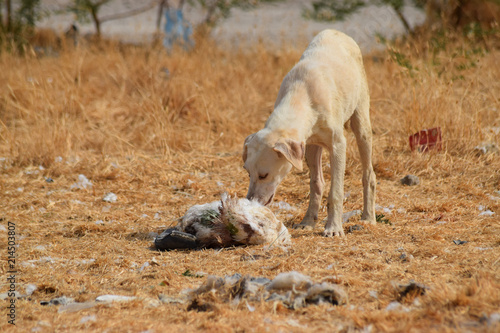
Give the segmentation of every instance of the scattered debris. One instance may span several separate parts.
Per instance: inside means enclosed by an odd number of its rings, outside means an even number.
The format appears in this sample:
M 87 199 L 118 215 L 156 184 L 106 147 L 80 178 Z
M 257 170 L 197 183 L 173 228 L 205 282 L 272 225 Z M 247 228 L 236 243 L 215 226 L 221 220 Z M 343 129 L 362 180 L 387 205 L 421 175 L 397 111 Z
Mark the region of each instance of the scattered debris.
M 491 143 L 484 142 L 474 148 L 474 152 L 475 151 L 477 155 L 498 154 L 500 151 L 500 150 L 496 143 L 491 142 Z
M 113 295 L 100 295 L 102 296 L 98 296 L 96 299 L 97 302 L 126 302 L 131 301 L 136 299 L 137 298 L 133 296 Z
M 356 225 L 350 225 L 349 228 L 348 232 L 351 233 L 354 231 L 364 230 L 364 226 L 362 225 L 354 224 Z
M 96 315 L 94 314 L 86 316 L 85 316 L 81 318 L 80 323 L 80 324 L 84 324 L 88 322 L 96 322 Z
M 223 247 L 239 245 L 275 244 L 279 246 L 286 246 L 292 243 L 287 228 L 274 215 L 271 210 L 255 201 L 244 199 L 232 198 L 224 193 L 221 200 L 191 207 L 175 228 L 168 229 L 155 239 L 155 247 L 160 250 L 201 248 L 206 247 Z
M 190 277 L 201 278 L 205 276 L 207 274 L 203 273 L 202 274 L 198 273 L 192 273 L 188 268 L 186 271 L 182 273 L 183 276 Z
M 295 271 L 291 271 L 293 272 L 279 273 L 275 278 L 268 287 L 269 290 L 275 289 L 276 290 L 289 290 L 293 289 L 296 290 L 300 290 L 307 289 L 311 287 L 312 283 L 311 279 L 309 277 Z
M 405 177 L 400 180 L 401 184 L 403 185 L 410 186 L 414 186 L 419 184 L 420 182 L 419 178 L 417 176 L 413 175 L 406 175 Z
M 149 262 L 145 262 L 139 269 L 140 272 L 145 271 L 143 270 L 150 266 L 150 263 Z
M 282 201 L 278 201 L 280 202 L 273 202 L 271 205 L 272 207 L 277 208 L 280 210 L 291 211 L 296 211 L 297 209 L 289 204 L 289 203 Z
M 491 216 L 495 215 L 495 212 L 492 211 L 481 205 L 478 207 L 480 212 L 479 216 Z
M 386 311 L 397 311 L 408 312 L 411 310 L 405 306 L 403 306 L 400 302 L 396 301 L 392 301 L 394 302 L 389 303 L 387 307 L 386 306 Z
M 112 192 L 109 192 L 104 196 L 102 200 L 106 202 L 113 203 L 117 201 L 117 195 Z
M 167 304 L 183 304 L 187 302 L 187 300 L 186 298 L 174 297 L 168 296 L 161 294 L 158 297 L 161 302 Z
M 265 258 L 267 257 L 263 255 L 256 255 L 251 254 L 247 255 L 243 255 L 240 257 L 240 261 L 254 261 Z
M 493 248 L 491 247 L 476 247 L 474 248 L 480 251 L 484 251 L 493 250 Z
M 417 283 L 414 281 L 410 281 L 410 283 L 405 285 L 399 285 L 395 288 L 397 296 L 397 300 L 400 301 L 407 297 L 415 298 L 415 297 L 419 296 L 423 296 L 429 288 L 428 287 L 421 284 Z
M 375 207 L 376 211 L 381 211 L 386 214 L 391 214 L 393 209 L 396 207 L 392 204 L 387 207 L 380 206 L 377 203 Z
M 83 303 L 77 302 L 71 303 L 60 306 L 58 310 L 59 313 L 65 313 L 63 312 L 70 313 L 91 308 L 98 304 L 94 301 L 90 301 L 92 302 L 81 302 Z
M 26 285 L 25 289 L 26 293 L 28 296 L 32 295 L 32 293 L 38 289 L 36 285 L 32 284 L 27 284 L 29 285 Z
M 411 151 L 417 150 L 419 152 L 427 152 L 428 150 L 435 149 L 439 151 L 442 149 L 442 138 L 441 131 L 440 127 L 435 127 L 437 128 L 426 129 L 414 134 L 409 137 L 409 142 Z
M 75 299 L 64 296 L 60 296 L 62 297 L 55 298 L 49 301 L 42 301 L 41 300 L 40 305 L 66 305 L 74 302 L 74 300 Z
M 81 174 L 78 177 L 78 182 L 75 183 L 70 186 L 70 189 L 86 189 L 92 187 L 92 182 L 87 179 L 85 175 Z
M 481 216 L 491 216 L 495 215 L 495 212 L 494 212 L 490 210 L 486 210 L 482 212 L 478 215 Z
M 496 312 L 498 313 L 493 313 L 488 317 L 487 321 L 488 325 L 493 325 L 500 324 L 500 313 Z
M 5 300 L 12 297 L 12 292 L 5 292 L 0 294 L 0 300 Z M 17 291 L 14 291 L 14 297 L 20 299 L 18 298 L 23 298 L 27 296 L 25 295 L 24 295 Z
M 281 273 L 272 280 L 261 277 L 242 276 L 237 273 L 231 276 L 227 276 L 223 278 L 214 276 L 209 276 L 203 285 L 190 293 L 190 304 L 187 310 L 206 311 L 211 311 L 216 307 L 213 303 L 214 295 L 218 296 L 222 301 L 236 304 L 244 300 L 250 312 L 252 309 L 248 302 L 272 301 L 281 303 L 291 309 L 296 309 L 304 307 L 311 304 L 321 304 L 326 303 L 334 305 L 342 305 L 347 303 L 347 294 L 341 286 L 325 282 L 321 283 L 314 283 L 309 277 L 297 272 L 291 272 Z
M 352 217 L 356 215 L 359 215 L 363 212 L 360 210 L 356 210 L 348 212 L 342 214 L 343 223 L 349 222 L 347 221 Z
M 468 241 L 459 240 L 459 239 L 457 240 L 453 240 L 453 244 L 454 243 L 457 245 L 462 245 L 468 243 Z

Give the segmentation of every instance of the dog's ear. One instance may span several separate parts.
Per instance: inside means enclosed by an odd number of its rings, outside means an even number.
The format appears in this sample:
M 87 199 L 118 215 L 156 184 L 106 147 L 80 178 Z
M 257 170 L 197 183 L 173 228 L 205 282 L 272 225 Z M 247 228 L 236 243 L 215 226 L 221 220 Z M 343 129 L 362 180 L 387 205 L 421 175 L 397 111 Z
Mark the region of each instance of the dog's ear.
M 243 158 L 243 162 L 246 162 L 247 156 L 247 144 L 251 141 L 255 134 L 255 133 L 250 135 L 245 139 L 244 144 L 242 158 Z
M 297 141 L 290 139 L 286 139 L 283 141 L 278 141 L 275 145 L 273 149 L 280 154 L 281 154 L 296 168 L 300 171 L 304 170 L 303 169 L 303 163 L 302 161 L 304 157 L 305 153 L 305 143 Z

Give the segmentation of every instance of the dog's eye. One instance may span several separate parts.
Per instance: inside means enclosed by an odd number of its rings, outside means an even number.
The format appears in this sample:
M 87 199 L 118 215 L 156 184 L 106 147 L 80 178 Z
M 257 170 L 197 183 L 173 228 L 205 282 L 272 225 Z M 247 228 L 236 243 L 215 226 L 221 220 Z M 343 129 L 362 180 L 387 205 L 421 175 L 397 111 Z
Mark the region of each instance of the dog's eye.
M 267 172 L 265 175 L 259 175 L 259 180 L 263 180 L 268 176 Z

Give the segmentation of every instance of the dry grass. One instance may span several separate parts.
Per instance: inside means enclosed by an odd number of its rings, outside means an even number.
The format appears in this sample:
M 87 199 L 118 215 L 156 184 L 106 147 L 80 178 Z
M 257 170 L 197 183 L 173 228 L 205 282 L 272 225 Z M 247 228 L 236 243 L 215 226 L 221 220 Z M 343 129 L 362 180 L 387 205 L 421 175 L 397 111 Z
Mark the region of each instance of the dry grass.
M 292 331 L 354 331 L 370 328 L 374 331 L 495 331 L 499 329 L 485 320 L 500 307 L 500 220 L 500 159 L 498 154 L 477 155 L 473 148 L 485 141 L 500 144 L 500 135 L 494 130 L 500 126 L 500 73 L 498 49 L 463 57 L 452 54 L 456 49 L 472 49 L 466 40 L 459 38 L 434 57 L 430 49 L 401 49 L 414 68 L 409 71 L 385 54 L 369 55 L 365 60 L 371 90 L 375 167 L 378 179 L 377 203 L 385 207 L 395 205 L 391 214 L 385 214 L 391 223 L 368 226 L 339 240 L 320 237 L 322 225 L 312 232 L 291 230 L 294 246 L 286 252 L 276 249 L 269 251 L 257 246 L 218 250 L 155 252 L 147 235 L 173 224 L 192 205 L 216 200 L 224 190 L 244 197 L 248 179 L 241 165 L 241 147 L 245 136 L 261 128 L 271 110 L 282 78 L 298 59 L 306 44 L 270 51 L 261 46 L 239 51 L 222 51 L 209 42 L 199 42 L 195 52 L 166 54 L 162 49 L 108 44 L 97 46 L 62 49 L 57 56 L 19 58 L 5 53 L 0 55 L 0 152 L 1 162 L 0 199 L 2 225 L 15 221 L 18 247 L 16 264 L 19 292 L 30 282 L 39 286 L 30 299 L 17 300 L 17 328 L 23 331 L 104 331 L 113 332 L 170 331 Z M 238 273 L 272 278 L 281 272 L 296 270 L 318 280 L 337 281 L 346 287 L 350 302 L 346 307 L 315 306 L 293 311 L 271 303 L 253 304 L 255 311 L 251 313 L 243 303 L 237 306 L 214 300 L 213 312 L 186 311 L 187 305 L 163 304 L 155 308 L 146 301 L 103 305 L 73 313 L 58 313 L 57 307 L 40 306 L 40 301 L 64 295 L 86 302 L 104 294 L 134 295 L 155 300 L 159 294 L 177 296 L 182 290 L 200 285 L 205 279 L 182 274 L 187 270 L 217 275 Z M 299 221 L 307 208 L 308 174 L 291 173 L 280 187 L 276 200 L 288 202 L 298 210 L 289 212 L 273 209 L 288 226 Z M 349 144 L 345 191 L 350 193 L 343 210 L 362 209 L 360 166 L 352 133 L 347 133 Z M 420 129 L 441 126 L 445 150 L 426 154 L 410 153 L 407 137 Z M 387 304 L 397 299 L 392 283 L 406 283 L 412 279 L 431 288 L 424 297 L 401 300 L 410 311 L 386 311 Z M 398 180 L 407 174 L 419 175 L 422 183 L 415 187 L 402 187 Z M 82 173 L 94 183 L 92 189 L 70 189 Z M 119 195 L 116 204 L 101 201 L 108 191 Z M 496 213 L 492 217 L 480 216 L 479 205 Z M 10 328 L 2 305 L 1 331 Z M 1 257 L 7 257 L 7 241 L 0 241 Z M 1 260 L 2 277 L 8 274 L 7 260 Z M 250 254 L 264 255 L 255 261 L 241 260 Z M 81 322 L 82 317 L 95 313 L 96 321 Z M 159 265 L 140 267 L 154 257 Z M 479 60 L 475 66 L 457 66 L 472 60 Z M 468 240 L 466 244 L 454 245 L 455 239 Z M 0 237 L 7 240 L 7 232 L 0 230 Z M 9 289 L 4 280 L 0 292 Z M 376 290 L 378 299 L 369 295 Z

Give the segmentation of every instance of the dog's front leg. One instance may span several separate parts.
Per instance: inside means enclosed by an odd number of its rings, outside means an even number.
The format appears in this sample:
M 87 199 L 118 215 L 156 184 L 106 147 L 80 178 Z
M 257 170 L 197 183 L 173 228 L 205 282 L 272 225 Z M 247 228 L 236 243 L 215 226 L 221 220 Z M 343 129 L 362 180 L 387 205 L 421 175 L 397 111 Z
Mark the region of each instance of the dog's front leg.
M 314 227 L 318 219 L 318 215 L 323 193 L 324 181 L 322 169 L 322 147 L 317 145 L 307 145 L 305 155 L 307 164 L 310 171 L 310 196 L 308 209 L 301 223 L 293 226 L 296 229 L 315 228 Z
M 324 236 L 328 237 L 337 236 L 345 236 L 342 225 L 342 216 L 344 185 L 344 177 L 346 161 L 346 140 L 342 132 L 339 134 L 335 135 L 334 139 L 333 148 L 330 152 L 331 176 L 331 185 L 328 200 L 328 211 L 327 222 L 325 227 Z

